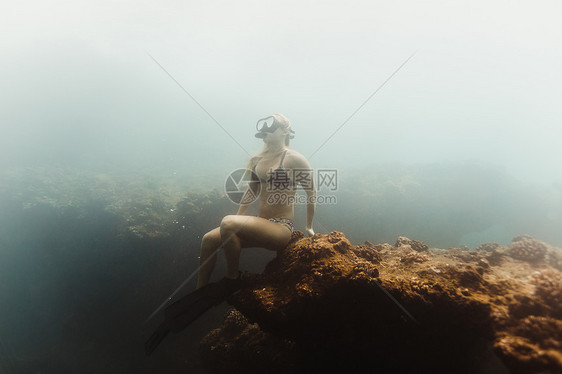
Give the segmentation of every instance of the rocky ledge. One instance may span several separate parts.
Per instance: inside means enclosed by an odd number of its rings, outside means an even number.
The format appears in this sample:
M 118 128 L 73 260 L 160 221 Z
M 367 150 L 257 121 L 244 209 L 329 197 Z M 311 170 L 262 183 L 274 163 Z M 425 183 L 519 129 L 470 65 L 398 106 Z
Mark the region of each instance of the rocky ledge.
M 227 313 L 223 326 L 210 332 L 201 342 L 200 349 L 203 362 L 210 372 L 256 372 L 264 370 L 276 372 L 316 372 L 327 369 L 364 370 L 375 372 L 553 373 L 562 371 L 562 250 L 527 236 L 517 237 L 508 247 L 489 242 L 473 250 L 451 248 L 447 250 L 431 249 L 421 242 L 400 237 L 394 245 L 367 243 L 353 246 L 340 231 L 306 238 L 296 231 L 291 242 L 268 266 L 262 274 L 247 274 L 245 287 L 228 301 L 236 308 Z

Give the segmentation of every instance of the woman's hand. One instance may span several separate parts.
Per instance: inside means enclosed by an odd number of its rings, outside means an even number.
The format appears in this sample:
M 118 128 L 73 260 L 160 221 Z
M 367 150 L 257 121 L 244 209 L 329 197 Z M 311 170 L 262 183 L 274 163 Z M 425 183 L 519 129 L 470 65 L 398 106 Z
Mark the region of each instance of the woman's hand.
M 315 234 L 313 229 L 311 228 L 306 228 L 306 230 L 305 230 L 307 235 L 310 237 L 314 235 Z

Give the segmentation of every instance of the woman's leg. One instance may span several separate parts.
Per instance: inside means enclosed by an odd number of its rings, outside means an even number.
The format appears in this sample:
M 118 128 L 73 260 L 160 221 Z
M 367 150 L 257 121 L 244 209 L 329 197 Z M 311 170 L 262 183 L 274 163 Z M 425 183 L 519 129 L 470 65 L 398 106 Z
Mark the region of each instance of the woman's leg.
M 264 218 L 251 216 L 237 215 L 228 215 L 223 218 L 220 227 L 220 235 L 227 263 L 227 272 L 226 277 L 234 279 L 238 277 L 239 263 L 241 248 L 250 247 L 261 247 L 277 251 L 284 248 L 291 238 L 291 231 L 284 226 L 270 221 Z
M 218 227 L 206 233 L 202 238 L 200 256 L 200 262 L 198 275 L 197 288 L 200 288 L 208 283 L 216 263 L 218 249 L 221 245 L 220 227 Z

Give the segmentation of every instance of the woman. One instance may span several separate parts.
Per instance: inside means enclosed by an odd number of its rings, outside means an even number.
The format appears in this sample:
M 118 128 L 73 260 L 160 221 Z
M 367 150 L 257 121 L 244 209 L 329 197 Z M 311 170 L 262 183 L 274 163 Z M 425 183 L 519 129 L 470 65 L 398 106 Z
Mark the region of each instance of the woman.
M 289 144 L 293 132 L 289 121 L 285 116 L 276 113 L 258 121 L 256 137 L 264 139 L 264 149 L 249 161 L 248 169 L 252 171 L 252 182 L 246 194 L 252 191 L 259 198 L 259 211 L 257 217 L 244 215 L 251 203 L 241 204 L 236 215 L 227 215 L 222 220 L 220 226 L 206 233 L 202 240 L 197 288 L 201 288 L 208 283 L 216 263 L 217 249 L 222 246 L 224 251 L 227 263 L 226 279 L 235 279 L 239 278 L 239 260 L 242 248 L 253 247 L 261 247 L 277 251 L 284 248 L 290 240 L 293 230 L 294 210 L 294 199 L 299 183 L 307 193 L 307 211 L 306 234 L 310 236 L 315 235 L 312 226 L 315 209 L 316 194 L 311 166 L 306 158 L 296 151 L 289 149 Z
M 263 138 L 265 145 L 262 151 L 251 159 L 249 163 L 253 181 L 246 192 L 246 196 L 259 196 L 259 212 L 257 217 L 244 215 L 251 203 L 241 204 L 237 215 L 227 215 L 222 220 L 220 226 L 206 233 L 202 240 L 197 289 L 166 307 L 165 320 L 145 343 L 145 352 L 149 356 L 170 331 L 179 332 L 212 307 L 223 301 L 240 287 L 239 274 L 239 261 L 241 249 L 247 247 L 262 247 L 274 250 L 281 250 L 288 244 L 293 230 L 294 202 L 297 185 L 300 184 L 307 193 L 307 210 L 306 233 L 310 236 L 314 235 L 312 224 L 315 208 L 316 194 L 310 164 L 301 154 L 288 148 L 292 131 L 289 120 L 280 114 L 275 114 L 258 121 L 256 137 Z M 220 282 L 208 283 L 216 262 L 217 251 L 222 245 L 227 262 L 227 274 Z M 159 312 L 159 307 L 153 314 Z

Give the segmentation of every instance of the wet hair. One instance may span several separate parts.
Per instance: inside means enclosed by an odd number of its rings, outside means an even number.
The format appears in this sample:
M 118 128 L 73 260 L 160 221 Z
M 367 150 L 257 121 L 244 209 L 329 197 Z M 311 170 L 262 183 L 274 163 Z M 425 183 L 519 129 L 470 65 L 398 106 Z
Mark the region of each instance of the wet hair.
M 287 118 L 283 115 L 279 113 L 274 113 L 270 115 L 274 117 L 276 122 L 280 124 L 283 128 L 287 129 L 291 129 L 291 124 L 288 118 Z M 286 135 L 285 141 L 285 145 L 288 147 L 290 144 L 290 138 L 291 134 L 290 133 Z

